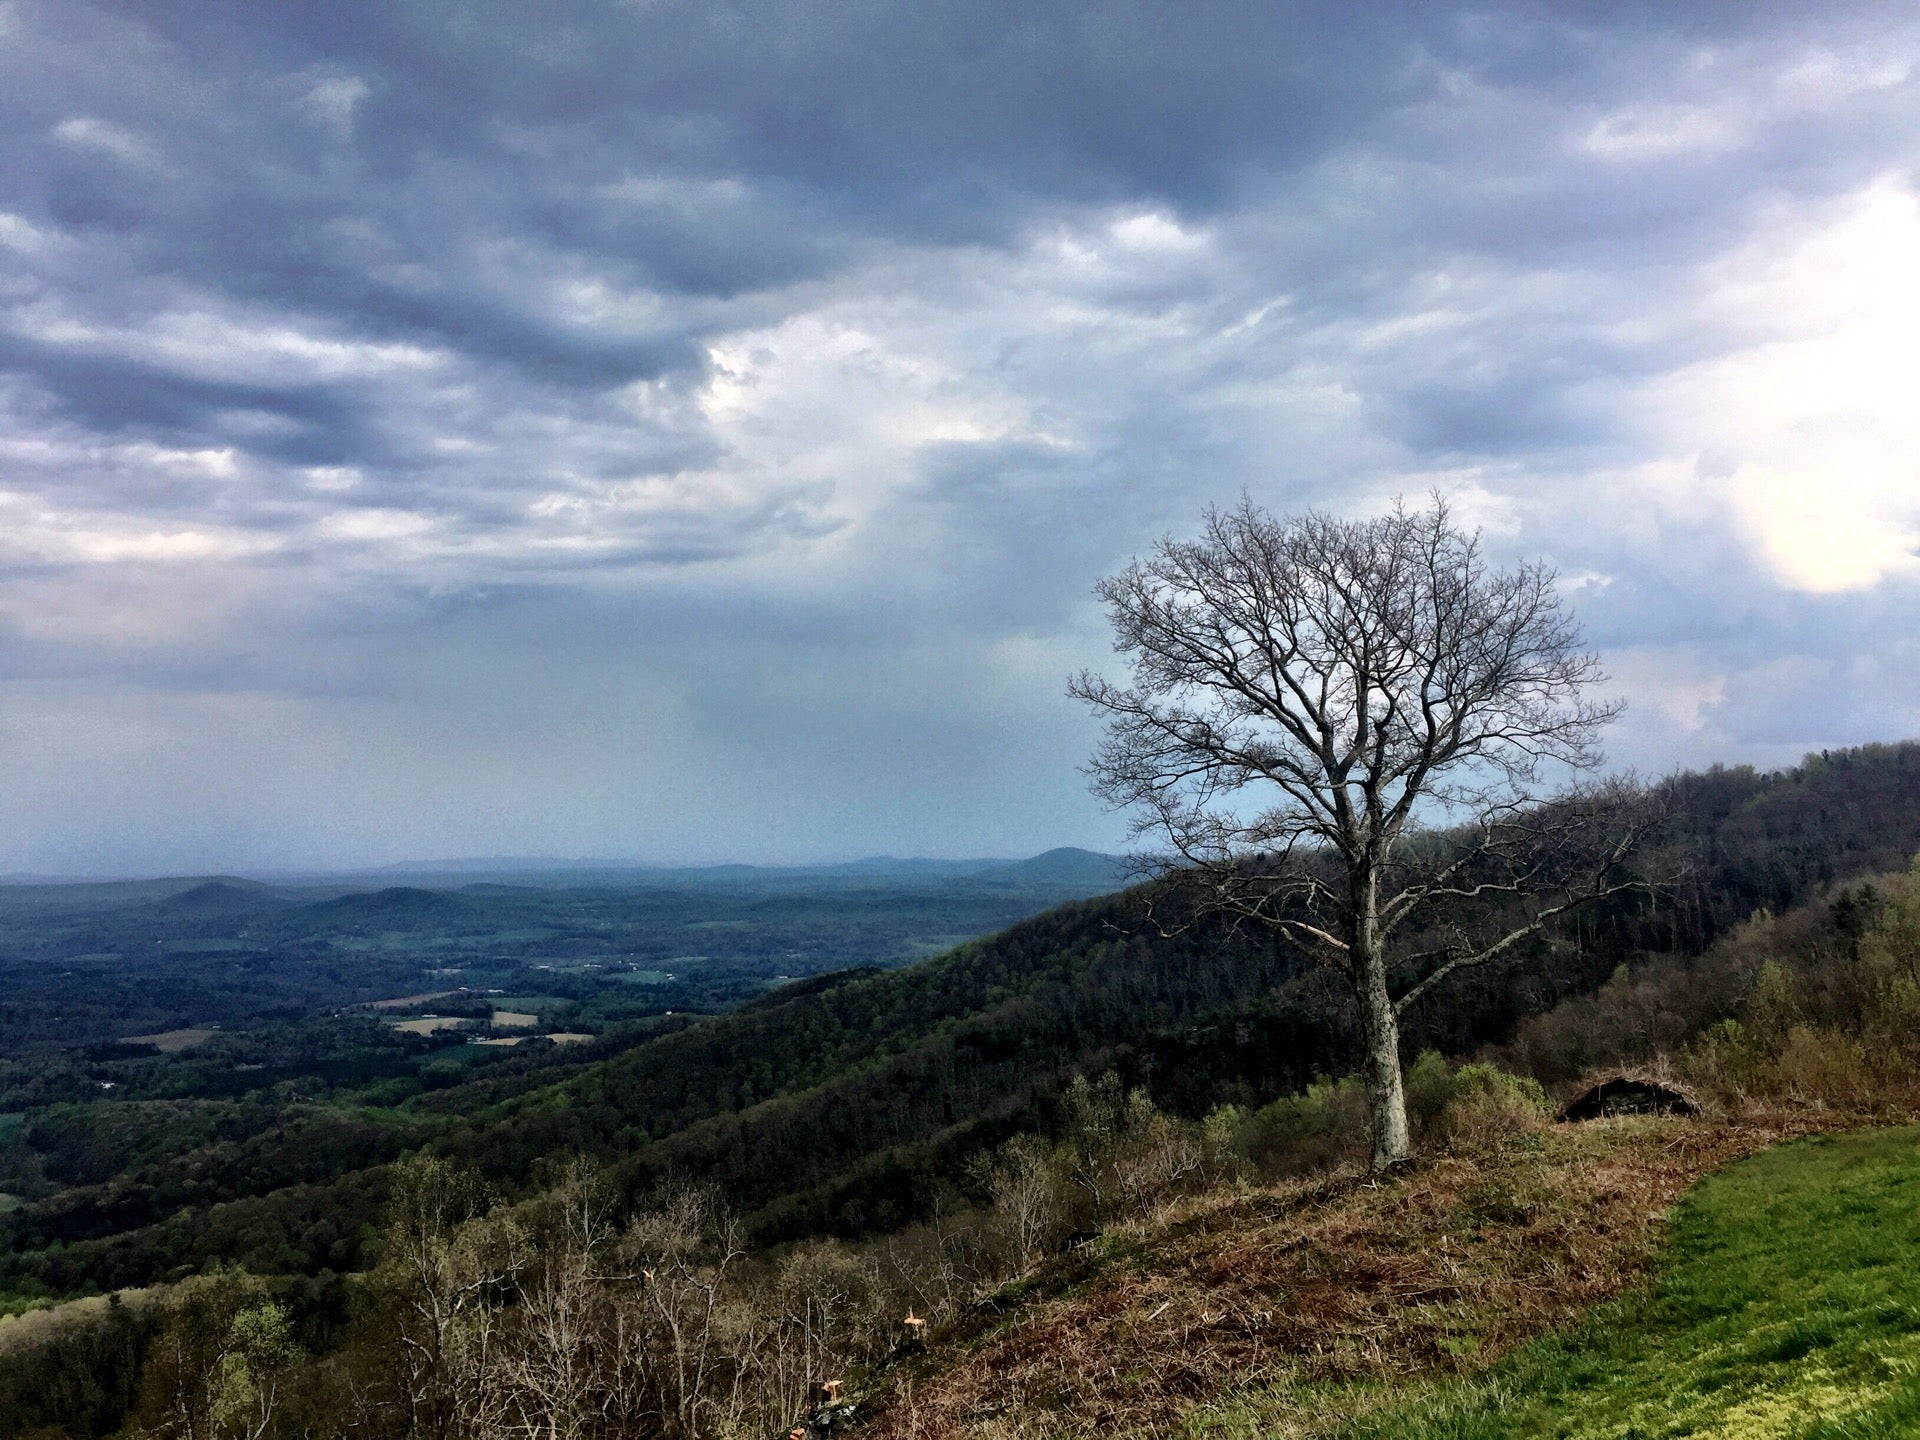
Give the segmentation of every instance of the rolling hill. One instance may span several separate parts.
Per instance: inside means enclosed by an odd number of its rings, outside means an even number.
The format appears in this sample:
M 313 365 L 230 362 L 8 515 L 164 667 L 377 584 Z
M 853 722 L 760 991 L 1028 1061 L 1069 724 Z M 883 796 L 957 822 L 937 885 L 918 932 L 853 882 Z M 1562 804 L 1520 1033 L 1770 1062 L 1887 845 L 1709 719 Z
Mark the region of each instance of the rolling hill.
M 1022 1128 L 1052 1128 L 1068 1078 L 1113 1068 L 1176 1112 L 1195 1114 L 1224 1099 L 1257 1103 L 1349 1066 L 1352 1048 L 1340 999 L 1283 952 L 1200 928 L 1168 940 L 1144 922 L 1136 895 L 1075 902 L 919 965 L 807 982 L 722 1015 L 665 1018 L 620 1052 L 593 1054 L 557 1083 L 532 1070 L 507 1070 L 429 1090 L 392 1113 L 352 1111 L 336 1132 L 292 1125 L 245 1141 L 247 1161 L 215 1134 L 194 1167 L 206 1180 L 187 1207 L 159 1217 L 80 1193 L 9 1216 L 1 1273 L 57 1288 L 140 1283 L 175 1267 L 221 1256 L 262 1270 L 318 1270 L 364 1257 L 351 1238 L 376 1217 L 385 1190 L 381 1167 L 397 1147 L 420 1144 L 473 1161 L 509 1190 L 535 1182 L 556 1155 L 578 1150 L 607 1160 L 629 1196 L 669 1175 L 719 1185 L 761 1239 L 882 1232 L 924 1213 L 971 1156 Z M 1583 921 L 1577 945 L 1537 951 L 1504 970 L 1473 975 L 1409 1017 L 1407 1046 L 1465 1053 L 1508 1034 L 1520 1017 L 1596 988 L 1621 965 L 1649 953 L 1695 953 L 1758 908 L 1782 911 L 1839 878 L 1900 867 L 1920 843 L 1920 746 L 1902 744 L 1817 756 L 1792 771 L 1715 770 L 1674 781 L 1687 804 L 1676 841 L 1696 856 L 1691 880 L 1659 906 L 1630 900 Z M 385 924 L 443 900 L 401 887 L 345 905 L 339 913 Z M 337 1163 L 315 1172 L 312 1134 L 338 1134 Z M 1084 866 L 1072 857 L 1041 857 L 1047 865 Z

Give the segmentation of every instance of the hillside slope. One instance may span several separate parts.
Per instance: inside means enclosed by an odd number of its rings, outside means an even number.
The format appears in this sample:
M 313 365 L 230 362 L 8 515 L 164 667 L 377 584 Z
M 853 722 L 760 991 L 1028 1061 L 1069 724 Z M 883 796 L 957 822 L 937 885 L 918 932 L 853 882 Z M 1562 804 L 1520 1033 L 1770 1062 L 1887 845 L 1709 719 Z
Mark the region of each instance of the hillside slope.
M 1759 1418 L 1881 1417 L 1845 1434 L 1903 1436 L 1920 1400 L 1920 1239 L 1909 1198 L 1920 1175 L 1920 1133 L 1909 1127 L 1777 1142 L 1851 1117 L 1774 1108 L 1731 1121 L 1638 1117 L 1556 1128 L 1531 1142 L 1449 1152 L 1385 1183 L 1348 1177 L 1206 1198 L 1164 1220 L 1119 1231 L 990 1297 L 864 1394 L 862 1440 L 933 1434 L 979 1440 L 1119 1433 L 1399 1440 L 1589 1440 L 1645 1434 L 1787 1434 Z M 1670 1225 L 1667 1211 L 1698 1182 Z
M 1350 1066 L 1352 1041 L 1342 998 L 1283 951 L 1204 928 L 1164 938 L 1147 921 L 1134 894 L 1069 906 L 930 962 L 700 1021 L 605 1063 L 552 1093 L 494 1109 L 457 1149 L 511 1170 L 558 1146 L 623 1158 L 635 1192 L 668 1173 L 718 1182 L 764 1238 L 887 1230 L 918 1214 L 966 1156 L 1018 1129 L 1052 1128 L 1059 1085 L 1082 1069 L 1115 1068 L 1174 1110 L 1195 1115 L 1224 1100 L 1259 1102 Z M 1577 948 L 1536 951 L 1512 966 L 1471 974 L 1408 1017 L 1406 1045 L 1462 1053 L 1505 1037 L 1522 1016 L 1591 990 L 1622 964 L 1649 952 L 1696 953 L 1757 908 L 1785 911 L 1831 881 L 1903 865 L 1920 841 L 1920 746 L 1884 746 L 1825 757 L 1778 776 L 1720 769 L 1676 781 L 1686 807 L 1679 840 L 1700 857 L 1689 887 L 1652 911 L 1637 898 L 1584 919 Z
M 1349 1440 L 1518 1440 L 1539 1435 L 1591 1440 L 1630 1434 L 1842 1434 L 1862 1440 L 1920 1434 L 1920 1227 L 1912 1199 L 1920 1184 L 1920 1131 L 1909 1127 L 1824 1136 L 1771 1149 L 1705 1180 L 1679 1208 L 1649 1289 L 1594 1313 L 1571 1331 L 1530 1346 L 1488 1376 L 1423 1395 L 1347 1429 Z
M 745 1214 L 757 1239 L 883 1232 L 924 1213 L 971 1156 L 1017 1130 L 1054 1127 L 1061 1085 L 1076 1072 L 1115 1069 L 1173 1110 L 1194 1115 L 1225 1099 L 1256 1103 L 1350 1066 L 1351 1042 L 1340 998 L 1273 948 L 1198 930 L 1168 941 L 1143 922 L 1136 897 L 1123 895 L 1069 905 L 933 960 L 892 972 L 810 983 L 724 1015 L 686 1019 L 554 1086 L 505 1075 L 432 1092 L 403 1107 L 404 1128 L 355 1119 L 364 1165 L 317 1177 L 301 1125 L 251 1143 L 244 1167 L 217 1138 L 194 1157 L 195 1188 L 187 1209 L 144 1222 L 120 1197 L 70 1195 L 38 1212 L 9 1216 L 5 1271 L 63 1293 L 91 1285 L 131 1285 L 219 1257 L 265 1271 L 315 1271 L 358 1264 L 385 1195 L 384 1164 L 403 1137 L 475 1163 L 511 1193 L 537 1181 L 555 1156 L 580 1150 L 612 1162 L 629 1199 L 668 1176 L 717 1184 Z M 1837 879 L 1900 866 L 1920 844 L 1920 744 L 1837 752 L 1778 775 L 1719 769 L 1674 781 L 1686 805 L 1677 841 L 1696 856 L 1690 885 L 1660 906 L 1634 899 L 1582 918 L 1574 945 L 1536 952 L 1510 967 L 1470 975 L 1408 1017 L 1406 1044 L 1461 1053 L 1506 1036 L 1520 1018 L 1596 988 L 1621 965 L 1648 953 L 1695 953 L 1759 907 L 1782 911 Z

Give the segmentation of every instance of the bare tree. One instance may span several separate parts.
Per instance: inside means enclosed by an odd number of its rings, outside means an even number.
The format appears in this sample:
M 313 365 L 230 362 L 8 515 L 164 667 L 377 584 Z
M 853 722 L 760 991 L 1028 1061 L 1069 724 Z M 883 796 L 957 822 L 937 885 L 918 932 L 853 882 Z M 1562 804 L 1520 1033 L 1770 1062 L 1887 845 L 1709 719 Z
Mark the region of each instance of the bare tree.
M 501 1363 L 501 1332 L 505 1298 L 528 1263 L 526 1236 L 517 1222 L 493 1210 L 493 1200 L 476 1172 L 424 1153 L 397 1164 L 390 1217 L 382 1258 L 372 1278 L 393 1338 L 388 1358 L 398 1390 L 399 1429 L 412 1440 L 460 1440 L 499 1432 L 510 1400 Z
M 744 1369 L 729 1352 L 730 1323 L 735 1317 L 728 1303 L 741 1282 L 737 1274 L 748 1258 L 737 1221 L 718 1196 L 704 1190 L 684 1189 L 672 1192 L 658 1208 L 634 1217 L 627 1236 L 628 1257 L 639 1278 L 638 1328 L 633 1337 L 649 1392 L 659 1398 L 661 1432 L 679 1438 L 711 1433 L 711 1416 L 739 1412 Z
M 1429 507 L 1351 522 L 1313 511 L 1282 521 L 1250 503 L 1210 512 L 1198 541 L 1162 540 L 1149 556 L 1097 586 L 1133 675 L 1124 686 L 1083 672 L 1069 689 L 1108 718 L 1109 734 L 1089 767 L 1098 794 L 1136 812 L 1135 831 L 1169 846 L 1159 865 L 1207 910 L 1277 933 L 1344 977 L 1358 1002 L 1375 1168 L 1396 1164 L 1411 1151 L 1399 1057 L 1399 1020 L 1405 1009 L 1454 972 L 1504 956 L 1570 908 L 1624 886 L 1619 866 L 1643 827 L 1629 784 L 1591 786 L 1542 803 L 1555 772 L 1589 770 L 1599 763 L 1598 733 L 1619 707 L 1582 698 L 1601 674 L 1542 564 L 1495 570 L 1437 496 Z
M 565 1166 L 559 1183 L 534 1209 L 541 1222 L 518 1282 L 517 1322 L 497 1361 L 513 1419 L 508 1432 L 551 1440 L 594 1440 L 611 1432 L 620 1400 L 616 1356 L 609 1355 L 610 1291 L 635 1277 L 610 1272 L 608 1253 L 617 1242 L 611 1191 L 592 1162 L 578 1156 Z
M 1020 1134 L 1008 1141 L 990 1156 L 979 1156 L 975 1166 L 975 1177 L 982 1182 L 995 1215 L 1006 1230 L 1017 1274 L 1025 1274 L 1043 1259 L 1060 1227 L 1062 1182 L 1048 1144 L 1036 1134 Z
M 143 1396 L 132 1432 L 157 1440 L 261 1440 L 275 1422 L 282 1379 L 297 1357 L 286 1310 L 271 1298 L 265 1282 L 239 1271 L 219 1270 L 187 1280 L 166 1302 L 167 1320 L 148 1353 L 142 1373 Z

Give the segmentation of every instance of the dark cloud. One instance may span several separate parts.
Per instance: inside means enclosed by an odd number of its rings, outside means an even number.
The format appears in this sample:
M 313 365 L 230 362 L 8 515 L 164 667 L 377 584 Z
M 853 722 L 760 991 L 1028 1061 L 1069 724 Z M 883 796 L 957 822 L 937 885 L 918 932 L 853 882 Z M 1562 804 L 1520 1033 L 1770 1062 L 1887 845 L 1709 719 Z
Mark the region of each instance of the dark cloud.
M 1004 850 L 1114 839 L 1074 773 L 1091 735 L 1059 684 L 1105 648 L 1090 581 L 1215 499 L 1358 509 L 1439 486 L 1506 556 L 1550 554 L 1636 708 L 1619 748 L 1639 764 L 1763 756 L 1900 729 L 1919 694 L 1885 658 L 1913 652 L 1916 430 L 1894 385 L 1920 330 L 1920 28 L 1881 7 L 1325 4 L 465 3 L 10 0 L 0 11 L 0 777 L 17 797 L 10 863 L 178 867 L 373 859 L 468 848 L 711 857 Z

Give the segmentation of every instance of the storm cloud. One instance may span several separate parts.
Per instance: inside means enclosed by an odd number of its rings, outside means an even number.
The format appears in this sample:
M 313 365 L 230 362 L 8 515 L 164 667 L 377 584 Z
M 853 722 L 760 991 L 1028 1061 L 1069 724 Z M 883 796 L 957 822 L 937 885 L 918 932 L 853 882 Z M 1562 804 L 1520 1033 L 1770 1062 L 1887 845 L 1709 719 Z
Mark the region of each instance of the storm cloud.
M 1093 579 L 1242 490 L 1271 507 L 1362 511 L 1437 488 L 1506 556 L 1550 559 L 1630 708 L 1611 746 L 1621 764 L 1782 763 L 1824 746 L 1915 734 L 1920 677 L 1920 23 L 1881 6 L 1149 4 L 216 4 L 9 0 L 0 7 L 0 868 L 81 873 L 366 864 L 431 856 L 536 853 L 678 861 L 1011 853 L 1119 838 L 1077 773 L 1095 732 L 1062 693 L 1066 673 L 1106 657 Z

